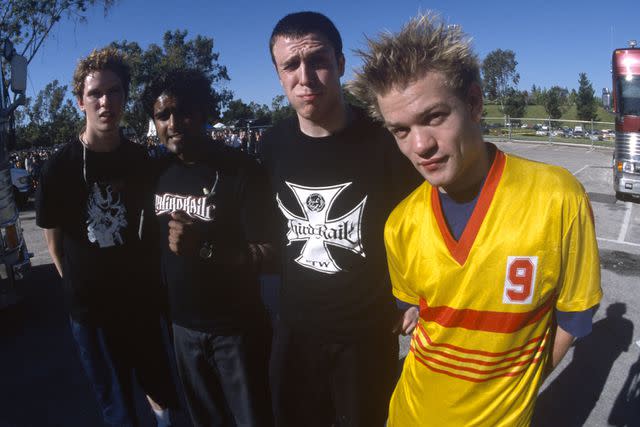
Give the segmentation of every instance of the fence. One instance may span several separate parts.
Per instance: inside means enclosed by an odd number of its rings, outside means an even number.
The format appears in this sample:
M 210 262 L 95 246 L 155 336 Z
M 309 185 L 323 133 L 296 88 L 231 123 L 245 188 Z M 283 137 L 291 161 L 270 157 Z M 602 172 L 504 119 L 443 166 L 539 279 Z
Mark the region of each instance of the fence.
M 576 144 L 589 145 L 593 148 L 598 147 L 613 147 L 615 140 L 614 122 L 588 121 L 542 118 L 520 118 L 504 116 L 502 117 L 483 117 L 482 128 L 486 138 L 513 141 L 521 141 L 544 142 L 551 144 Z

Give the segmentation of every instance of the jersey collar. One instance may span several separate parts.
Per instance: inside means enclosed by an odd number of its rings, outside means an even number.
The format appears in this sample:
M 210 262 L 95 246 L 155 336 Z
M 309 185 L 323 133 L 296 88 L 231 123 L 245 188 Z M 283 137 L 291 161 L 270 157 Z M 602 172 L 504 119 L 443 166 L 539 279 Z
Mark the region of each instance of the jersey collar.
M 506 162 L 506 158 L 503 152 L 497 149 L 495 151 L 495 157 L 479 196 L 478 201 L 468 222 L 459 240 L 457 242 L 452 235 L 446 223 L 441 205 L 437 187 L 431 187 L 431 205 L 440 231 L 444 241 L 452 257 L 457 261 L 459 265 L 464 265 L 484 219 L 488 211 L 501 178 Z

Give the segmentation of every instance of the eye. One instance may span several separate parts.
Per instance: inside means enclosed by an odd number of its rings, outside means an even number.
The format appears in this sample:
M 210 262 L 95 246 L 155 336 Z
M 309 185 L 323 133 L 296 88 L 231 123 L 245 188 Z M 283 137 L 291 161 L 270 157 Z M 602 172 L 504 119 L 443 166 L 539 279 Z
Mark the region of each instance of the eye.
M 95 91 L 95 90 L 93 91 L 89 91 L 86 96 L 91 99 L 98 99 L 101 97 L 101 93 L 99 91 Z
M 322 56 L 318 56 L 316 57 L 310 58 L 309 63 L 310 66 L 314 69 L 322 69 L 327 68 L 329 64 L 329 60 L 326 58 Z
M 295 60 L 293 61 L 287 62 L 283 64 L 281 68 L 286 71 L 290 71 L 294 70 L 298 68 L 300 63 L 299 60 Z
M 164 121 L 168 120 L 169 116 L 169 113 L 164 111 L 162 111 L 155 114 L 154 113 L 154 118 L 159 121 Z
M 395 127 L 393 128 L 389 128 L 389 130 L 396 139 L 400 140 L 405 138 L 409 133 L 409 128 L 405 127 Z
M 441 124 L 445 121 L 449 114 L 443 111 L 437 111 L 428 115 L 426 119 L 426 124 L 430 125 L 431 126 L 436 126 Z

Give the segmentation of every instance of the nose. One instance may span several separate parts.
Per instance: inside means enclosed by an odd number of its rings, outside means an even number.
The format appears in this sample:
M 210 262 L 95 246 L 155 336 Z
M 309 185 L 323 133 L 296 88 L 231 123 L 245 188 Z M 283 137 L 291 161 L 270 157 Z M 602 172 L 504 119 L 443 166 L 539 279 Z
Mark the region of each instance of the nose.
M 416 129 L 414 133 L 414 137 L 412 143 L 413 152 L 422 157 L 429 157 L 434 154 L 437 149 L 437 141 L 432 132 L 431 132 L 425 127 L 421 127 Z
M 176 113 L 171 113 L 168 120 L 168 128 L 173 131 L 176 125 L 177 118 L 175 114 Z
M 111 104 L 111 100 L 109 94 L 105 93 L 100 98 L 99 97 L 100 105 L 105 108 L 110 106 Z
M 300 76 L 299 79 L 300 84 L 304 86 L 309 86 L 314 82 L 315 78 L 315 70 L 313 66 L 305 61 L 301 61 L 299 69 Z

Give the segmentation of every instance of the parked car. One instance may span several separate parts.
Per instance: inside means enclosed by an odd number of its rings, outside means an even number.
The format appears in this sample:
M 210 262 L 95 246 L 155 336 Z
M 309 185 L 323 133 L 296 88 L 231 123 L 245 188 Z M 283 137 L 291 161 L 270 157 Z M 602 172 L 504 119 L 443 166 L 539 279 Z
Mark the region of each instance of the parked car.
M 582 126 L 578 125 L 574 127 L 573 133 L 573 137 L 576 138 L 580 138 L 584 137 L 584 131 Z

